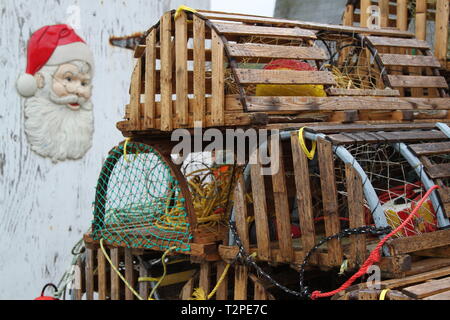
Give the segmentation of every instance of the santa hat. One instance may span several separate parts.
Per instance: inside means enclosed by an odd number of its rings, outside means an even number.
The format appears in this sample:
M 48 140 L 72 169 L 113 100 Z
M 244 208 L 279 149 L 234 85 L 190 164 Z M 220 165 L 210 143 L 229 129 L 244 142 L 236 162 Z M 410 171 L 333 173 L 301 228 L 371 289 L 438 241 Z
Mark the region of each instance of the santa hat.
M 34 76 L 42 67 L 47 66 L 57 65 L 75 60 L 79 60 L 87 62 L 93 70 L 93 56 L 91 51 L 83 39 L 79 37 L 71 27 L 65 24 L 46 26 L 33 33 L 28 43 L 27 56 L 27 64 L 26 73 L 20 76 L 16 84 L 17 90 L 22 96 L 27 97 L 33 96 L 37 89 L 37 83 Z

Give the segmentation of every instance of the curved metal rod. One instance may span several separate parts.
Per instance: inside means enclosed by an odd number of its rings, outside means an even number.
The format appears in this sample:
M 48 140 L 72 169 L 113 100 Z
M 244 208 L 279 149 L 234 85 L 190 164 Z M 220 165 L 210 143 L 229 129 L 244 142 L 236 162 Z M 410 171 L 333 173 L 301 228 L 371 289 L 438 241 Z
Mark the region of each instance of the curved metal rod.
M 411 152 L 406 144 L 402 143 L 394 143 L 393 145 L 394 149 L 400 153 L 408 162 L 418 175 L 427 191 L 435 184 L 433 180 L 429 178 L 428 174 L 425 172 L 424 167 L 420 160 Z M 430 199 L 433 205 L 435 211 L 438 224 L 439 228 L 444 228 L 450 225 L 448 217 L 446 218 L 441 206 L 438 198 L 436 192 L 434 192 L 430 195 Z

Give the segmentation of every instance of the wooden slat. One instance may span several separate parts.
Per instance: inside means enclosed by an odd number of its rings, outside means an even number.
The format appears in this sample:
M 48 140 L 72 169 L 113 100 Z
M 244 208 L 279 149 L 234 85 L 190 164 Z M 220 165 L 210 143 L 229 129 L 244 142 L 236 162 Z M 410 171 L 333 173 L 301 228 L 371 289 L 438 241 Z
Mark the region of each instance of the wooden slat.
M 416 299 L 421 299 L 444 292 L 450 291 L 450 276 L 442 279 L 436 280 L 431 280 L 426 282 L 402 289 L 403 292 L 412 297 Z
M 379 0 L 378 5 L 380 9 L 380 24 L 381 28 L 385 28 L 389 26 L 389 0 Z
M 161 131 L 171 131 L 173 128 L 172 119 L 173 115 L 172 106 L 172 68 L 173 60 L 172 56 L 171 23 L 171 12 L 166 12 L 161 19 L 160 35 L 161 51 L 161 73 L 160 77 L 161 99 L 161 103 L 162 107 L 161 112 Z
M 332 88 L 328 88 L 327 91 L 328 95 L 335 96 L 393 96 L 391 97 L 399 96 L 400 94 L 398 90 L 387 89 L 383 90 L 379 89 L 354 89 Z
M 439 68 L 440 64 L 438 60 L 433 56 L 410 55 L 398 54 L 379 54 L 380 58 L 384 65 L 389 66 L 412 66 L 431 67 L 435 67 Z
M 74 277 L 74 289 L 73 287 L 74 292 L 75 300 L 82 300 L 83 294 L 86 288 L 85 283 L 86 276 L 85 275 L 85 264 L 83 260 L 84 259 L 78 258 L 76 264 L 75 272 Z
M 399 30 L 406 31 L 408 28 L 408 0 L 397 0 L 396 17 L 396 25 Z
M 236 183 L 234 194 L 234 202 L 236 225 L 237 231 L 243 245 L 246 251 L 248 252 L 250 243 L 249 237 L 247 217 L 247 205 L 245 197 L 245 188 L 244 179 L 242 175 L 240 175 Z
M 318 156 L 323 206 L 323 210 L 326 236 L 334 235 L 340 231 L 340 226 L 339 213 L 337 199 L 337 190 L 336 186 L 334 164 L 332 147 L 331 143 L 323 139 L 318 139 Z M 334 265 L 340 265 L 342 262 L 342 249 L 338 239 L 334 239 L 328 242 L 328 252 L 330 259 L 330 263 Z
M 236 265 L 235 268 L 235 277 L 234 296 L 234 300 L 247 300 L 247 286 L 248 274 L 248 270 L 247 266 L 240 265 Z
M 334 143 L 339 144 L 350 144 L 362 142 L 370 143 L 385 142 L 396 142 L 401 141 L 406 142 L 410 141 L 433 140 L 439 140 L 447 138 L 442 132 L 436 131 L 400 131 L 398 132 L 380 132 L 372 133 L 368 134 L 363 132 L 356 134 L 346 133 L 348 134 L 333 134 L 328 136 Z
M 148 281 L 142 281 L 140 282 L 139 283 L 139 295 L 145 300 L 147 300 L 149 294 L 150 286 L 150 282 Z M 139 277 L 149 277 L 149 275 L 148 271 L 142 262 L 143 261 L 140 261 L 139 266 Z
M 228 48 L 231 56 L 236 57 L 247 57 L 270 58 L 274 59 L 277 58 L 293 59 L 316 60 L 322 60 L 329 58 L 323 49 L 316 47 L 303 47 L 285 46 L 261 44 L 255 44 L 249 43 L 245 44 L 229 43 Z
M 423 299 L 424 300 L 450 300 L 450 291 L 447 291 L 434 295 L 428 297 Z
M 141 83 L 142 75 L 142 58 L 139 58 L 135 66 L 134 70 L 132 74 L 130 89 L 130 106 L 131 110 L 130 115 L 130 119 L 133 123 L 136 128 L 141 128 L 141 106 L 140 102 L 141 90 L 142 81 Z
M 450 142 L 437 142 L 435 143 L 421 143 L 417 144 L 409 145 L 409 147 L 416 155 L 421 156 L 437 155 L 442 154 L 450 153 Z
M 175 44 L 176 58 L 175 56 L 176 64 L 176 106 L 178 127 L 182 127 L 188 125 L 188 68 L 187 64 L 188 56 L 187 43 L 188 39 L 187 32 L 187 19 L 186 13 L 182 11 L 175 21 Z
M 280 138 L 273 135 L 270 141 L 271 149 L 271 165 L 274 172 L 272 172 L 272 181 L 274 202 L 275 208 L 276 224 L 279 246 L 282 258 L 286 262 L 291 262 L 293 259 L 293 252 L 291 231 L 290 214 L 286 184 L 286 180 L 283 156 L 283 150 Z
M 314 222 L 314 216 L 311 191 L 308 160 L 305 154 L 300 147 L 298 137 L 295 131 L 291 136 L 292 157 L 293 157 L 294 170 L 296 189 L 296 196 L 299 220 L 302 236 L 301 235 L 302 243 L 302 248 L 304 252 L 307 252 L 315 246 L 316 242 Z M 316 262 L 314 257 L 311 258 L 315 261 L 311 262 Z
M 259 84 L 263 83 L 272 84 L 327 84 L 334 85 L 335 81 L 332 74 L 327 71 L 304 71 L 282 70 L 269 70 L 247 69 L 236 69 L 236 73 L 241 83 L 246 84 Z
M 210 292 L 210 289 L 211 285 L 210 281 L 211 271 L 211 266 L 209 262 L 202 262 L 200 266 L 199 286 L 199 287 L 203 289 L 207 296 Z
M 258 250 L 258 257 L 263 260 L 270 260 L 270 238 L 268 220 L 268 216 L 265 190 L 264 176 L 261 175 L 261 165 L 258 159 L 258 163 L 254 164 L 251 164 L 251 176 L 252 194 L 253 200 L 256 231 L 257 244 Z
M 133 257 L 132 252 L 130 248 L 125 248 L 125 253 L 124 257 L 125 263 L 125 278 L 131 287 L 134 287 L 134 274 L 133 261 Z M 125 292 L 125 299 L 128 300 L 134 300 L 134 295 L 131 290 L 126 287 Z
M 228 24 L 216 23 L 215 25 L 220 33 L 227 35 L 249 35 L 270 37 L 283 38 L 298 38 L 317 39 L 313 31 L 297 28 L 287 28 L 269 27 L 255 26 L 240 24 Z
M 193 21 L 194 35 L 194 47 L 193 51 L 194 67 L 194 100 L 193 117 L 194 123 L 199 120 L 204 126 L 205 122 L 205 96 L 206 92 L 205 87 L 205 22 L 201 19 L 194 15 Z
M 405 75 L 388 75 L 389 81 L 393 87 L 398 87 L 421 88 L 448 88 L 447 82 L 444 77 L 438 76 L 427 76 Z
M 416 38 L 420 40 L 424 40 L 426 39 L 427 19 L 426 15 L 427 7 L 427 0 L 416 0 L 415 15 L 415 28 Z
M 363 188 L 361 178 L 354 168 L 351 164 L 346 164 L 346 176 L 349 212 L 349 228 L 356 228 L 366 225 L 365 220 L 365 212 Z M 351 242 L 350 264 L 353 266 L 361 265 L 366 259 L 366 239 L 365 235 L 354 235 L 350 236 Z
M 429 45 L 426 41 L 413 39 L 393 38 L 386 37 L 368 36 L 368 40 L 375 46 L 397 47 L 408 48 L 425 49 L 429 49 Z
M 369 16 L 369 12 L 368 14 L 367 10 L 371 4 L 371 1 L 369 0 L 361 0 L 360 3 L 360 26 L 363 27 L 368 27 L 367 23 Z
M 111 269 L 111 300 L 119 300 L 120 298 L 120 281 L 119 277 L 115 271 Z M 114 266 L 118 269 L 119 265 L 119 248 L 111 248 L 110 252 L 111 258 L 111 260 Z
M 331 133 L 354 132 L 388 131 L 411 130 L 431 129 L 435 129 L 435 123 L 384 123 L 382 124 L 370 123 L 370 125 L 366 124 L 338 124 L 334 125 L 324 124 L 316 124 L 315 126 L 307 125 L 309 129 L 313 130 L 314 132 L 330 134 Z
M 291 111 L 315 111 L 328 110 L 332 111 L 353 110 L 433 110 L 442 109 L 440 110 L 450 109 L 450 99 L 442 98 L 406 98 L 384 97 L 257 97 L 247 97 L 247 101 L 248 111 L 253 112 L 268 112 Z
M 192 296 L 192 294 L 194 290 L 194 278 L 191 278 L 191 279 L 187 281 L 185 285 L 183 287 L 180 296 L 181 300 L 190 300 Z
M 434 232 L 413 236 L 394 239 L 389 245 L 393 249 L 396 254 L 401 254 L 413 252 L 432 248 L 445 246 L 450 244 L 450 230 L 440 230 Z
M 441 164 L 436 164 L 431 167 L 426 167 L 426 171 L 430 177 L 430 178 L 434 179 L 443 178 L 449 178 L 450 176 L 450 163 L 445 163 Z
M 93 249 L 86 248 L 86 300 L 94 300 L 94 260 L 95 254 Z
M 218 288 L 216 292 L 216 300 L 228 300 L 228 276 L 226 276 Z M 222 275 L 225 269 L 226 265 L 225 261 L 220 261 L 216 263 L 217 269 L 217 282 Z
M 214 30 L 212 33 L 211 47 L 212 45 L 212 106 L 211 104 L 212 123 L 213 125 L 220 126 L 224 124 L 224 58 L 224 45 L 221 39 Z
M 98 299 L 101 300 L 106 300 L 107 290 L 106 264 L 106 259 L 101 250 L 97 250 L 97 257 L 98 265 L 97 270 L 98 278 L 97 276 L 98 282 Z
M 447 62 L 448 41 L 448 37 L 449 11 L 450 13 L 449 5 L 450 5 L 448 0 L 437 0 L 436 16 L 435 25 L 434 53 L 436 57 L 444 67 Z
M 154 28 L 146 38 L 145 63 L 145 93 L 144 116 L 144 120 L 143 124 L 145 129 L 154 128 L 154 120 L 156 112 L 155 96 L 156 92 L 156 31 Z

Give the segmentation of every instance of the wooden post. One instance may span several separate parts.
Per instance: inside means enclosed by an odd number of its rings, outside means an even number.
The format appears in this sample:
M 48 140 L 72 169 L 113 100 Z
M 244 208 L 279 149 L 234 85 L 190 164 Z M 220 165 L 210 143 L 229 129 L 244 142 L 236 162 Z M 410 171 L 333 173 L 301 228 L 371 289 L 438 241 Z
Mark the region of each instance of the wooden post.
M 212 50 L 212 94 L 211 117 L 211 121 L 213 126 L 220 126 L 224 125 L 224 118 L 225 114 L 224 109 L 225 108 L 224 101 L 224 45 L 219 35 L 212 29 L 212 38 L 211 42 Z
M 247 287 L 248 273 L 248 269 L 246 266 L 240 265 L 236 265 L 235 268 L 235 279 L 234 296 L 234 300 L 247 300 Z
M 380 8 L 380 26 L 383 28 L 385 28 L 389 26 L 389 0 L 379 0 L 379 2 L 378 4 Z
M 367 11 L 367 10 L 371 5 L 371 0 L 361 0 L 360 5 L 360 26 L 363 27 L 368 27 L 367 22 L 370 15 Z
M 155 126 L 156 105 L 155 101 L 156 87 L 156 31 L 154 28 L 146 38 L 145 61 L 145 97 L 144 120 L 144 128 L 147 129 L 154 128 Z
M 349 228 L 355 228 L 360 227 L 365 225 L 365 212 L 363 188 L 361 178 L 351 164 L 346 164 L 345 168 L 346 170 L 347 194 L 348 192 Z M 366 255 L 366 239 L 364 235 L 351 235 L 351 240 L 350 265 L 353 267 L 360 265 L 365 261 Z
M 130 101 L 131 113 L 130 115 L 133 128 L 138 130 L 141 129 L 141 121 L 140 116 L 141 118 L 140 108 L 141 110 L 140 104 L 141 88 L 142 84 L 141 80 L 142 76 L 142 58 L 138 58 L 137 62 L 134 69 L 132 76 L 130 90 Z
M 268 220 L 266 196 L 265 192 L 266 192 L 264 180 L 264 176 L 261 175 L 261 166 L 260 161 L 258 156 L 258 160 L 256 164 L 251 164 L 251 180 L 254 209 L 255 222 L 258 254 L 259 259 L 265 260 L 269 260 L 270 256 L 270 235 L 269 231 Z
M 271 157 L 272 161 L 275 161 L 274 166 L 279 169 L 272 174 L 272 182 L 275 208 L 276 224 L 281 260 L 285 262 L 291 262 L 293 259 L 293 253 L 290 218 L 290 214 L 285 177 L 285 171 L 283 157 L 283 151 L 282 144 L 279 137 L 275 141 L 271 139 L 271 151 L 272 149 Z M 273 149 L 273 144 L 277 145 Z
M 97 267 L 98 279 L 98 299 L 101 300 L 106 300 L 106 286 L 107 282 L 106 277 L 106 259 L 102 251 L 98 249 L 97 253 L 98 269 Z
M 249 251 L 249 244 L 250 242 L 249 237 L 247 217 L 247 205 L 245 197 L 245 188 L 244 179 L 242 175 L 240 175 L 236 183 L 234 195 L 234 202 L 235 214 L 236 226 L 238 234 L 245 249 L 248 254 Z
M 416 38 L 419 40 L 426 40 L 426 29 L 427 25 L 426 21 L 427 5 L 427 0 L 416 0 L 416 18 L 415 16 L 416 22 L 415 20 L 416 28 Z
M 182 301 L 183 300 L 189 300 L 192 296 L 192 295 L 194 288 L 194 278 L 191 278 L 191 279 L 187 281 L 185 285 L 184 285 L 180 295 Z
M 173 129 L 172 90 L 172 66 L 173 62 L 172 53 L 172 44 L 171 23 L 172 21 L 171 12 L 166 12 L 161 19 L 160 39 L 161 65 L 160 79 L 161 97 L 161 131 L 170 131 Z
M 441 67 L 446 68 L 447 66 L 448 35 L 449 13 L 449 0 L 437 0 L 436 9 L 435 35 L 434 49 L 436 58 L 440 61 Z
M 323 206 L 325 227 L 326 236 L 334 235 L 340 231 L 340 224 L 337 199 L 337 191 L 335 177 L 334 159 L 333 157 L 332 144 L 324 139 L 318 139 L 318 156 Z M 334 239 L 328 242 L 328 253 L 330 264 L 336 266 L 340 265 L 342 262 L 342 249 L 338 239 Z
M 402 31 L 404 31 L 408 30 L 408 0 L 397 0 L 397 9 L 396 14 L 397 18 L 396 22 L 397 24 L 397 28 Z
M 188 59 L 187 40 L 188 40 L 187 33 L 187 17 L 186 13 L 182 11 L 175 21 L 175 28 L 176 72 L 176 104 L 177 126 L 182 127 L 188 125 L 188 118 L 189 114 L 188 109 L 188 74 L 187 63 Z
M 218 288 L 216 294 L 216 300 L 228 300 L 228 276 L 226 276 L 219 287 Z M 222 275 L 225 269 L 226 265 L 226 263 L 222 261 L 220 261 L 216 263 L 217 269 L 217 282 Z
M 94 293 L 94 250 L 89 248 L 86 248 L 86 300 L 93 300 L 94 298 L 93 291 Z
M 139 294 L 142 298 L 146 300 L 147 299 L 149 294 L 150 282 L 146 281 L 143 281 L 139 283 Z M 149 277 L 148 270 L 147 270 L 142 262 L 140 262 L 139 267 L 139 277 Z
M 352 4 L 348 4 L 345 9 L 345 11 L 343 17 L 343 25 L 346 26 L 353 26 L 354 20 L 354 5 Z
M 307 252 L 314 247 L 316 242 L 313 212 L 312 199 L 310 184 L 308 161 L 307 157 L 301 149 L 299 143 L 297 132 L 293 132 L 291 136 L 292 155 L 293 159 L 296 188 L 297 205 L 301 231 L 302 231 L 302 245 L 304 252 Z M 312 257 L 312 262 L 315 261 L 315 257 Z
M 134 288 L 134 275 L 133 262 L 133 258 L 132 253 L 130 248 L 125 248 L 125 278 L 129 285 Z M 134 295 L 132 291 L 130 289 L 126 288 L 125 293 L 125 299 L 128 300 L 134 300 Z
M 200 270 L 199 287 L 203 289 L 207 296 L 210 292 L 210 280 L 211 268 L 210 263 L 205 261 L 200 266 Z
M 75 272 L 74 286 L 74 290 L 75 300 L 82 300 L 82 297 L 85 290 L 85 265 L 82 259 L 80 258 L 77 260 Z
M 206 111 L 205 104 L 205 95 L 206 91 L 205 86 L 205 22 L 201 19 L 194 15 L 193 25 L 194 47 L 193 51 L 194 59 L 194 106 L 193 115 L 194 121 L 201 121 L 203 127 L 206 125 L 205 120 L 206 119 L 205 115 Z
M 111 300 L 119 300 L 120 298 L 120 280 L 118 274 L 113 270 L 111 270 Z M 119 265 L 119 248 L 112 248 L 110 251 L 111 256 L 111 260 L 114 266 L 118 269 Z

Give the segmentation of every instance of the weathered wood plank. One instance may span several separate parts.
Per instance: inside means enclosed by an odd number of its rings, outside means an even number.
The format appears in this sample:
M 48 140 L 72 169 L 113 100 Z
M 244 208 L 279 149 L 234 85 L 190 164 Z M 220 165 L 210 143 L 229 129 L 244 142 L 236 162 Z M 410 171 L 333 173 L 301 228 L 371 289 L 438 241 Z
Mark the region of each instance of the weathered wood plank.
M 134 287 L 134 274 L 133 261 L 133 257 L 131 249 L 127 248 L 124 249 L 125 253 L 124 255 L 125 267 L 125 278 L 131 287 Z M 128 300 L 134 300 L 134 295 L 131 290 L 126 287 L 125 292 L 125 299 Z
M 252 35 L 269 37 L 284 38 L 299 38 L 316 39 L 315 33 L 310 30 L 308 30 L 297 28 L 286 28 L 272 27 L 254 26 L 242 24 L 236 24 L 214 23 L 220 33 L 227 35 Z
M 270 58 L 274 59 L 276 58 L 293 59 L 316 60 L 321 60 L 328 59 L 326 52 L 320 48 L 316 47 L 303 47 L 285 46 L 262 44 L 255 44 L 249 43 L 245 44 L 229 43 L 228 48 L 231 56 L 236 57 L 247 57 Z
M 438 294 L 427 297 L 422 300 L 450 300 L 450 291 L 446 291 Z
M 426 156 L 443 154 L 450 153 L 450 142 L 437 142 L 435 143 L 425 143 L 413 144 L 409 145 L 409 147 L 416 155 L 421 156 Z
M 391 96 L 393 97 L 400 96 L 400 94 L 398 90 L 385 89 L 386 90 L 378 89 L 352 89 L 332 88 L 328 88 L 327 92 L 329 96 Z
M 191 279 L 187 281 L 185 285 L 183 287 L 180 296 L 181 300 L 190 300 L 191 297 L 194 290 L 194 278 L 191 278 Z
M 97 270 L 98 277 L 97 275 L 98 287 L 98 300 L 106 300 L 107 290 L 106 264 L 106 259 L 101 250 L 97 250 L 97 259 L 98 263 Z
M 161 99 L 161 131 L 171 131 L 173 128 L 172 117 L 173 119 L 172 100 L 172 66 L 173 62 L 172 51 L 172 41 L 171 36 L 172 32 L 171 19 L 171 13 L 169 12 L 161 17 L 160 37 L 161 49 L 161 70 L 160 77 Z
M 247 205 L 245 197 L 245 188 L 244 179 L 242 175 L 240 175 L 236 183 L 234 194 L 234 202 L 236 225 L 237 231 L 243 245 L 246 251 L 248 252 L 250 243 L 249 236 L 247 217 Z
M 141 83 L 142 75 L 142 58 L 138 58 L 132 75 L 130 87 L 130 106 L 131 110 L 130 115 L 130 119 L 133 123 L 135 127 L 140 128 L 141 126 L 141 102 L 140 104 L 141 91 L 142 81 Z
M 239 79 L 242 84 L 259 84 L 263 83 L 272 84 L 328 84 L 332 85 L 336 83 L 333 76 L 329 71 L 305 71 L 283 70 L 270 70 L 248 69 L 236 69 L 236 73 Z
M 115 271 L 111 269 L 111 300 L 119 300 L 120 298 L 120 281 L 119 277 Z M 119 265 L 119 248 L 111 248 L 110 252 L 111 258 L 111 260 L 114 266 L 118 269 Z
M 411 141 L 432 140 L 437 140 L 446 139 L 445 135 L 441 132 L 437 131 L 401 131 L 397 132 L 379 132 L 367 134 L 363 132 L 354 135 L 351 133 L 345 134 L 333 134 L 328 136 L 334 143 L 339 144 L 349 144 L 361 142 L 373 143 L 380 142 L 393 142 L 400 141 L 407 142 Z
M 247 101 L 248 111 L 255 112 L 268 112 L 291 111 L 312 111 L 329 110 L 333 111 L 350 110 L 425 110 L 450 109 L 450 99 L 444 98 L 405 98 L 383 97 L 247 97 Z
M 392 86 L 395 87 L 421 88 L 448 88 L 447 82 L 444 77 L 438 76 L 428 76 L 406 75 L 388 75 L 389 80 Z
M 228 300 L 228 274 L 223 280 L 216 292 L 216 300 Z M 219 261 L 216 265 L 217 269 L 217 282 L 225 270 L 225 268 L 227 264 L 223 261 Z
M 413 236 L 394 239 L 389 243 L 389 247 L 397 254 L 401 254 L 413 252 L 438 247 L 445 246 L 450 244 L 450 230 L 440 230 L 434 232 Z
M 202 262 L 200 266 L 199 286 L 199 287 L 203 289 L 207 296 L 209 294 L 211 285 L 210 279 L 211 273 L 211 264 L 208 262 Z
M 86 296 L 86 300 L 94 300 L 94 276 L 95 254 L 93 249 L 86 248 Z
M 175 48 L 176 78 L 176 110 L 178 127 L 182 127 L 188 125 L 188 68 L 187 63 L 188 57 L 187 42 L 188 38 L 187 33 L 187 18 L 186 13 L 182 11 L 175 21 Z
M 445 163 L 441 164 L 436 164 L 430 167 L 426 167 L 426 171 L 430 177 L 430 178 L 434 179 L 445 178 L 449 178 L 450 176 L 450 163 Z
M 429 49 L 429 45 L 426 41 L 413 39 L 394 38 L 386 37 L 368 36 L 367 39 L 375 46 L 398 47 L 406 48 Z
M 145 300 L 149 299 L 148 298 L 150 287 L 150 282 L 146 281 L 142 281 L 140 282 L 139 283 L 139 295 Z M 149 275 L 148 271 L 143 263 L 140 260 L 139 265 L 139 277 L 148 277 Z
M 351 164 L 346 164 L 345 168 L 346 172 L 347 191 L 348 195 L 349 225 L 350 228 L 357 228 L 366 225 L 363 188 L 361 178 L 354 168 Z M 351 239 L 350 260 L 350 265 L 355 266 L 362 265 L 366 258 L 366 254 L 367 250 L 366 245 L 366 239 L 365 235 L 353 235 L 349 238 Z
M 293 252 L 291 231 L 290 214 L 286 184 L 286 180 L 283 156 L 283 149 L 279 136 L 276 140 L 272 139 L 270 140 L 271 148 L 271 155 L 272 165 L 274 166 L 275 170 L 272 175 L 272 181 L 274 202 L 275 208 L 276 224 L 279 246 L 282 258 L 286 262 L 291 262 L 293 259 Z
M 194 69 L 194 77 L 193 75 L 194 83 L 194 101 L 193 119 L 194 123 L 199 120 L 204 126 L 205 122 L 205 96 L 206 92 L 205 85 L 205 22 L 201 19 L 195 16 L 193 21 L 194 35 L 194 47 L 193 51 Z
M 416 299 L 421 299 L 447 291 L 448 293 L 450 290 L 450 276 L 442 279 L 436 280 L 431 280 L 426 282 L 402 289 L 403 292 L 412 297 Z
M 235 277 L 234 296 L 234 300 L 247 300 L 247 291 L 248 271 L 248 267 L 246 266 L 240 265 L 236 265 L 235 268 Z
M 156 31 L 154 28 L 146 38 L 145 61 L 145 94 L 144 115 L 144 119 L 143 123 L 144 129 L 154 128 L 154 120 L 156 112 L 155 96 L 156 92 L 156 80 L 157 82 L 156 73 Z
M 332 146 L 330 142 L 323 139 L 318 139 L 318 155 L 321 187 L 326 236 L 334 235 L 340 231 L 340 224 L 337 198 L 337 194 Z M 328 242 L 328 252 L 330 259 L 330 263 L 333 265 L 340 265 L 342 262 L 342 249 L 338 239 L 334 239 Z
M 297 132 L 291 134 L 291 144 L 295 178 L 296 190 L 296 194 L 298 213 L 301 231 L 302 247 L 303 251 L 307 252 L 314 247 L 316 242 L 312 201 L 311 188 L 310 184 L 308 159 L 300 147 Z M 312 259 L 316 260 L 313 256 Z
M 256 233 L 258 251 L 258 255 L 260 259 L 265 260 L 269 260 L 271 255 L 270 252 L 270 237 L 268 221 L 268 217 L 264 178 L 261 174 L 261 165 L 258 158 L 258 163 L 254 164 L 251 164 L 251 175 L 252 195 L 253 199 Z
M 449 20 L 449 15 L 450 9 L 448 0 L 437 0 L 436 9 L 435 30 L 434 49 L 434 53 L 436 57 L 440 62 L 443 67 L 447 64 L 448 40 L 448 36 L 449 26 L 448 28 Z
M 224 45 L 219 35 L 214 31 L 212 33 L 211 47 L 212 45 L 212 103 L 211 108 L 212 120 L 212 124 L 219 126 L 224 124 L 224 80 Z
M 398 54 L 389 54 L 380 54 L 381 61 L 387 66 L 406 66 L 435 67 L 439 68 L 440 64 L 438 60 L 433 56 L 408 55 Z

